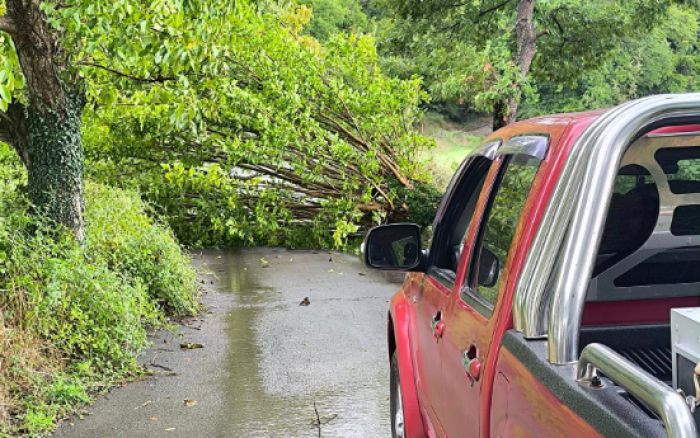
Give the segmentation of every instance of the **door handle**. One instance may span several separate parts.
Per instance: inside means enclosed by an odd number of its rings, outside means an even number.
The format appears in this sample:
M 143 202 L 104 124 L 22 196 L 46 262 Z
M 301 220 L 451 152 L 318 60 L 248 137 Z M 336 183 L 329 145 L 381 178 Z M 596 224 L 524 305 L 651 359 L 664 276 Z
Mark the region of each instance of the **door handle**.
M 472 386 L 479 380 L 481 371 L 481 365 L 480 361 L 478 357 L 478 350 L 476 346 L 472 345 L 468 350 L 464 352 L 463 357 L 463 366 L 466 372 L 468 380 L 469 380 Z
M 444 331 L 445 327 L 445 323 L 442 321 L 438 321 L 435 325 L 434 329 L 433 330 L 433 335 L 437 342 L 441 337 L 442 338 Z
M 442 315 L 440 311 L 438 311 L 431 320 L 431 328 L 433 332 L 433 336 L 437 342 L 443 335 L 445 327 L 445 323 L 442 320 Z

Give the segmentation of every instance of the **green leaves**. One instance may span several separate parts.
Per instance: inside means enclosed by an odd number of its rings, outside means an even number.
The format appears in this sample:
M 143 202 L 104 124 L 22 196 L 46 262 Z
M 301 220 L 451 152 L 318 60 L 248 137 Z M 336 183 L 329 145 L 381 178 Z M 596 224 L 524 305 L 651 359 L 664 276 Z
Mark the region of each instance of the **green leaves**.
M 152 11 L 139 17 L 148 33 L 136 42 L 123 42 L 122 51 L 130 52 L 129 44 L 139 44 L 140 58 L 116 58 L 107 51 L 90 54 L 96 63 L 143 78 L 168 77 L 162 81 L 135 80 L 114 75 L 100 68 L 83 69 L 94 104 L 85 117 L 85 149 L 97 175 L 105 181 L 137 186 L 158 206 L 184 242 L 197 245 L 274 244 L 327 246 L 342 245 L 353 228 L 372 219 L 360 207 L 375 202 L 390 212 L 395 194 L 388 188 L 390 180 L 400 179 L 407 183 L 424 177 L 420 164 L 413 160 L 416 151 L 431 144 L 412 130 L 421 113 L 418 106 L 426 97 L 416 80 L 403 81 L 386 76 L 379 65 L 374 38 L 364 35 L 333 35 L 323 45 L 300 30 L 309 17 L 309 9 L 300 7 L 257 10 L 241 1 L 235 7 L 220 5 L 215 14 L 196 8 L 186 10 L 185 21 Z M 152 37 L 154 43 L 142 43 Z
M 23 77 L 19 70 L 19 65 L 12 41 L 6 34 L 0 32 L 0 111 L 6 111 L 9 105 L 14 99 L 19 97 L 21 90 L 24 86 Z
M 311 10 L 312 14 L 309 24 L 305 31 L 320 41 L 327 41 L 331 36 L 341 33 L 349 32 L 358 33 L 366 30 L 368 26 L 368 19 L 363 10 L 362 6 L 358 0 L 303 0 L 298 3 L 308 6 Z

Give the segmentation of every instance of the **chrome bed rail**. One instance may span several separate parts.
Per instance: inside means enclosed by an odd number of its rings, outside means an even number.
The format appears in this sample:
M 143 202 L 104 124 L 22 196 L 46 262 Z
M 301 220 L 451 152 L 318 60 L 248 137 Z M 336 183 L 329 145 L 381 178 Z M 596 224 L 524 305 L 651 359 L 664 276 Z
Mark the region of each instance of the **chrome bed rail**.
M 696 438 L 698 434 L 693 416 L 683 397 L 671 388 L 610 348 L 601 344 L 591 343 L 584 348 L 579 358 L 577 372 L 577 379 L 580 383 L 589 384 L 593 379 L 600 372 L 657 413 L 664 423 L 669 438 Z

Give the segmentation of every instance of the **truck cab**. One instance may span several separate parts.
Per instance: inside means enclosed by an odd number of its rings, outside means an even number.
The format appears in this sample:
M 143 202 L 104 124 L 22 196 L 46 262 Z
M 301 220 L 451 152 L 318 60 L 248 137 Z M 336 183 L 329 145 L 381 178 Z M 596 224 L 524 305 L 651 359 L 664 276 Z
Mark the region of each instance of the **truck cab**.
M 375 269 L 408 271 L 402 287 L 392 298 L 388 315 L 388 344 L 391 372 L 392 433 L 394 437 L 559 436 L 653 436 L 696 437 L 700 423 L 700 339 L 700 94 L 650 96 L 609 110 L 542 117 L 520 122 L 495 132 L 463 162 L 448 187 L 434 221 L 431 243 L 423 247 L 420 228 L 413 224 L 388 224 L 370 230 L 362 246 L 366 265 Z

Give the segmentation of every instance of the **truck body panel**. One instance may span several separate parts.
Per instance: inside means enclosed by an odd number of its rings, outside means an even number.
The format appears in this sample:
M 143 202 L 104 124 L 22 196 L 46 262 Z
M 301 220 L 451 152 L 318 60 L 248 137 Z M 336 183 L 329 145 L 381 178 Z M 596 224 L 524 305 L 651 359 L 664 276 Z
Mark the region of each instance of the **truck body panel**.
M 476 263 L 482 258 L 483 234 L 504 175 L 516 155 L 487 155 L 466 160 L 451 183 L 434 223 L 433 249 L 424 255 L 439 268 L 424 266 L 408 274 L 404 285 L 390 303 L 390 329 L 398 355 L 408 437 L 485 437 L 560 436 L 664 436 L 664 423 L 645 404 L 608 380 L 577 380 L 576 367 L 551 364 L 547 360 L 547 341 L 525 337 L 514 329 L 513 305 L 517 286 L 534 240 L 571 152 L 591 125 L 607 111 L 548 116 L 513 124 L 484 139 L 484 145 L 503 145 L 529 136 L 548 137 L 547 153 L 541 158 L 519 216 L 506 257 L 496 269 L 500 269 L 496 299 L 492 303 L 484 302 L 472 288 Z M 667 337 L 670 309 L 700 306 L 700 294 L 694 296 L 598 301 L 585 302 L 582 312 L 581 348 L 591 343 L 606 342 L 624 353 L 626 347 L 634 354 L 645 354 L 656 340 Z M 443 229 L 463 223 L 466 216 L 467 222 L 453 271 L 442 269 L 431 252 L 436 246 L 435 239 L 455 238 Z M 663 126 L 645 134 L 660 137 L 700 132 L 700 124 L 683 122 L 676 126 Z M 661 378 L 655 370 L 665 365 L 661 359 L 656 364 L 653 354 L 651 363 L 629 357 L 634 363 Z M 482 183 L 465 192 L 466 174 L 483 171 Z M 471 203 L 460 220 L 454 215 Z M 637 186 L 645 182 L 637 176 Z

